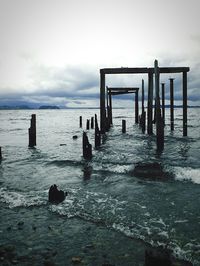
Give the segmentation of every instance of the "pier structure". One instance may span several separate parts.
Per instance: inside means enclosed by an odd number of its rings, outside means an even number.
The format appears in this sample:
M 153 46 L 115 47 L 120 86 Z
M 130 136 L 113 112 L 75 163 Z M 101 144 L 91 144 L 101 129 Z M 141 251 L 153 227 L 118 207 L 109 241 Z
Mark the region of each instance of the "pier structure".
M 112 96 L 118 95 L 129 94 L 135 94 L 135 123 L 138 124 L 139 107 L 138 100 L 138 94 L 139 88 L 137 87 L 110 87 L 106 86 L 107 100 L 107 115 L 109 126 L 109 127 L 113 124 L 112 111 Z
M 162 111 L 161 113 L 160 96 L 160 74 L 176 74 L 178 73 L 182 74 L 182 91 L 183 125 L 183 136 L 187 136 L 187 74 L 190 70 L 189 67 L 159 67 L 157 59 L 154 61 L 154 67 L 148 68 L 143 67 L 137 68 L 106 68 L 100 69 L 100 128 L 101 134 L 105 134 L 107 130 L 108 118 L 110 119 L 110 123 L 113 124 L 112 117 L 112 96 L 114 91 L 109 89 L 106 85 L 106 75 L 123 74 L 141 74 L 148 75 L 147 108 L 147 134 L 152 136 L 153 132 L 153 99 L 155 94 L 155 118 L 156 126 L 157 148 L 158 150 L 162 150 L 164 147 L 164 135 L 165 113 L 165 94 L 164 85 L 162 85 Z M 171 130 L 175 129 L 174 128 L 174 87 L 173 80 L 174 79 L 170 78 L 170 114 L 171 112 L 170 120 Z M 143 103 L 142 110 L 143 115 L 145 118 L 144 103 L 144 81 L 142 81 L 142 105 Z M 106 95 L 107 97 L 107 113 L 106 110 Z M 117 95 L 117 91 L 115 91 L 115 95 Z M 107 89 L 107 96 L 106 93 L 106 87 Z M 123 91 L 120 92 L 123 94 Z

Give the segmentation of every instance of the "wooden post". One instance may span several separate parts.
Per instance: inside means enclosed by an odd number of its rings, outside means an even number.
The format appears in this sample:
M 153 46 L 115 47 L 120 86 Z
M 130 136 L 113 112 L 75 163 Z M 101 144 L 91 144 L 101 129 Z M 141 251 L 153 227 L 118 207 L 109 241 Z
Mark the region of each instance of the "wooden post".
M 98 125 L 97 116 L 95 113 L 95 148 L 99 147 L 101 144 L 101 136 L 100 131 Z
M 122 120 L 122 133 L 126 133 L 126 120 Z
M 92 157 L 92 146 L 89 142 L 86 132 L 83 132 L 83 137 L 82 142 L 83 146 L 82 144 L 83 151 L 83 155 L 84 159 L 91 159 Z
M 36 146 L 36 115 L 34 114 L 32 114 L 31 121 L 31 125 L 28 131 L 29 133 L 29 147 L 33 147 Z
M 100 119 L 101 133 L 104 134 L 106 130 L 106 121 L 105 104 L 105 75 L 101 70 L 100 73 Z
M 144 111 L 144 81 L 142 78 L 142 114 Z
M 171 131 L 175 130 L 174 129 L 174 81 L 173 83 L 174 79 L 172 78 L 168 79 L 170 80 L 170 123 Z
M 163 151 L 164 147 L 164 129 L 163 120 L 161 116 L 160 103 L 159 89 L 160 85 L 159 77 L 160 73 L 159 72 L 158 62 L 156 59 L 154 65 L 155 77 L 155 81 L 156 99 L 156 133 L 157 145 L 157 149 L 159 152 Z
M 135 93 L 135 123 L 138 124 L 138 116 L 139 112 L 138 99 L 138 89 Z
M 0 146 L 0 160 L 2 160 L 2 150 Z
M 82 128 L 82 116 L 80 116 L 79 119 L 79 127 Z
M 110 113 L 110 122 L 112 126 L 113 124 L 112 111 L 112 98 L 111 91 L 109 91 L 109 103 L 110 111 L 109 109 Z
M 141 118 L 142 122 L 141 120 L 142 133 L 145 133 L 146 127 L 146 112 L 143 112 Z
M 183 72 L 183 136 L 187 136 L 187 72 Z
M 148 73 L 148 115 L 147 113 L 148 119 L 148 124 L 147 131 L 149 135 L 153 134 L 153 126 L 152 121 L 153 117 L 152 113 L 153 109 L 153 73 L 152 71 Z
M 162 89 L 162 115 L 164 126 L 165 124 L 165 83 L 161 83 Z
M 156 108 L 157 110 L 156 105 L 156 99 L 155 97 L 154 106 L 154 118 L 152 122 L 154 124 L 156 124 Z
M 86 129 L 89 130 L 90 128 L 90 121 L 91 120 L 87 119 L 86 124 Z
M 94 117 L 91 117 L 91 129 L 94 129 Z

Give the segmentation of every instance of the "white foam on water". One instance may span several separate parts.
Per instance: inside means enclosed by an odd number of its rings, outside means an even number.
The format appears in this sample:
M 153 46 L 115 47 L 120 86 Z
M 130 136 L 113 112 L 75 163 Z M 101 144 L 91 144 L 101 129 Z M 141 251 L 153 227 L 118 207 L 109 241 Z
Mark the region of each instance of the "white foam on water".
M 185 166 L 184 168 L 180 167 L 175 167 L 174 169 L 175 175 L 175 179 L 178 180 L 183 181 L 187 180 L 191 181 L 196 184 L 200 184 L 200 169 L 195 169 L 188 167 L 186 168 Z
M 40 206 L 46 204 L 47 202 L 47 191 L 39 192 L 32 192 L 28 193 L 22 192 L 10 191 L 6 188 L 0 188 L 0 201 L 5 203 L 8 204 L 9 208 L 24 207 L 36 206 Z

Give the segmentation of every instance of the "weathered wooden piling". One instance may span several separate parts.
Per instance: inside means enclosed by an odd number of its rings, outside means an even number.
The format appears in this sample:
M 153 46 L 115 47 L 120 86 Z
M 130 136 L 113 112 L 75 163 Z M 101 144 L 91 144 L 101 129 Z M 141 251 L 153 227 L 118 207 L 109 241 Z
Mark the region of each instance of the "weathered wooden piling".
M 110 124 L 113 125 L 112 111 L 112 95 L 110 90 L 109 93 L 109 108 L 110 106 L 109 110 Z
M 162 89 L 162 115 L 164 126 L 165 124 L 165 83 L 161 83 Z
M 148 73 L 148 110 L 147 117 L 148 115 L 147 131 L 148 134 L 151 135 L 153 134 L 153 123 L 152 125 L 153 116 L 152 112 L 153 106 L 153 72 L 150 70 Z
M 79 127 L 82 128 L 82 116 L 80 116 L 79 119 Z
M 87 119 L 86 124 L 86 130 L 89 130 L 90 128 L 90 121 L 91 120 Z
M 187 136 L 187 73 L 185 70 L 183 73 L 183 136 Z
M 163 120 L 161 115 L 160 102 L 159 90 L 160 86 L 160 73 L 158 65 L 158 61 L 156 59 L 154 64 L 155 78 L 155 82 L 156 100 L 156 134 L 157 146 L 157 150 L 158 152 L 162 152 L 164 148 L 164 127 Z
M 143 112 L 141 116 L 141 125 L 142 133 L 145 133 L 146 127 L 146 112 Z
M 156 99 L 155 97 L 154 106 L 154 118 L 152 122 L 154 125 L 156 122 L 156 112 L 157 108 L 156 105 Z
M 104 134 L 105 132 L 106 125 L 106 121 L 105 104 L 105 74 L 101 69 L 100 71 L 100 123 L 101 133 Z
M 143 133 L 145 133 L 146 127 L 146 114 L 144 106 L 144 95 L 145 97 L 144 92 L 144 81 L 142 78 L 142 112 L 141 116 L 140 123 L 142 130 Z
M 94 117 L 91 117 L 91 129 L 94 129 Z
M 138 119 L 139 111 L 138 96 L 138 89 L 135 93 L 135 123 L 138 124 Z
M 126 133 L 126 120 L 122 120 L 122 133 Z
M 170 126 L 172 132 L 174 129 L 174 79 L 172 78 L 168 79 L 170 80 Z
M 2 160 L 2 148 L 0 146 L 0 160 Z
M 101 136 L 98 124 L 97 116 L 95 113 L 95 148 L 99 147 L 101 144 Z
M 83 155 L 84 159 L 91 159 L 92 157 L 92 146 L 89 142 L 88 137 L 86 133 L 87 132 L 83 132 L 83 138 L 82 142 L 83 146 L 82 144 L 83 150 Z
M 36 114 L 32 114 L 31 119 L 31 124 L 29 130 L 28 128 L 29 136 L 29 147 L 33 147 L 36 146 Z
M 144 111 L 144 81 L 142 78 L 142 114 Z

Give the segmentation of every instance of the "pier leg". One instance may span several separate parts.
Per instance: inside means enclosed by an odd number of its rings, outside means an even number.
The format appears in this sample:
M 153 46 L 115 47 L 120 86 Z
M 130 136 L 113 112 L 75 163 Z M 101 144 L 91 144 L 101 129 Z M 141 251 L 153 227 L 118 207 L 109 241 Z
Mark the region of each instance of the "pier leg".
M 101 136 L 99 128 L 97 119 L 97 115 L 95 113 L 95 148 L 99 147 L 101 144 Z
M 175 130 L 174 129 L 174 79 L 172 78 L 170 78 L 170 123 L 171 131 Z
M 91 159 L 92 157 L 92 146 L 89 142 L 86 132 L 83 132 L 83 137 L 82 142 L 83 146 L 82 144 L 83 150 L 83 155 L 84 159 Z
M 126 133 L 126 120 L 122 120 L 122 133 Z
M 142 114 L 144 111 L 144 81 L 142 78 Z
M 31 119 L 31 125 L 28 131 L 29 133 L 29 147 L 33 147 L 36 146 L 36 115 L 34 114 L 32 114 Z
M 0 146 L 0 160 L 2 160 L 2 148 Z
M 165 83 L 160 84 L 162 85 L 162 115 L 164 126 L 165 124 Z
M 110 122 L 112 126 L 113 124 L 112 111 L 112 98 L 111 91 L 109 91 L 109 100 L 110 114 Z
M 106 121 L 105 104 L 105 75 L 102 71 L 100 74 L 100 119 L 101 133 L 104 134 L 106 130 Z
M 161 116 L 160 101 L 159 91 L 160 81 L 160 75 L 159 71 L 158 62 L 156 59 L 155 62 L 154 66 L 155 72 L 155 80 L 156 98 L 156 134 L 157 146 L 157 150 L 158 152 L 162 152 L 164 148 L 164 129 L 163 120 Z
M 79 127 L 82 128 L 82 116 L 80 116 L 79 119 Z
M 138 116 L 139 112 L 138 97 L 138 91 L 136 91 L 135 96 L 135 123 L 138 124 Z
M 94 117 L 91 117 L 91 129 L 94 129 Z
M 183 72 L 183 136 L 187 136 L 187 72 Z
M 91 120 L 87 119 L 86 124 L 86 129 L 89 130 L 90 128 L 90 121 Z
M 148 122 L 147 131 L 149 135 L 153 134 L 153 126 L 152 122 L 153 116 L 152 117 L 153 103 L 153 74 L 154 73 L 150 72 L 148 74 L 148 115 L 147 113 L 148 118 Z

